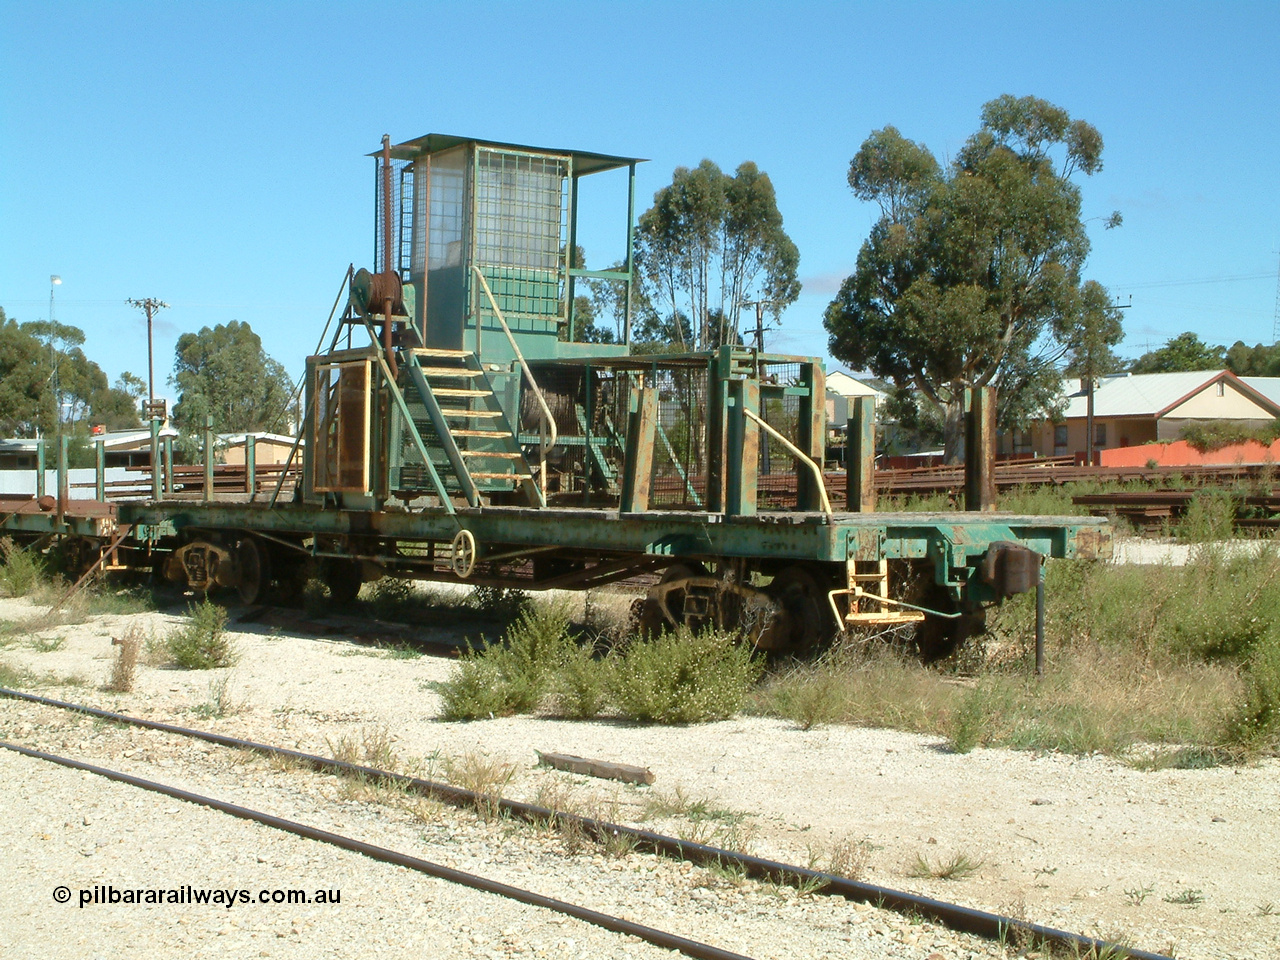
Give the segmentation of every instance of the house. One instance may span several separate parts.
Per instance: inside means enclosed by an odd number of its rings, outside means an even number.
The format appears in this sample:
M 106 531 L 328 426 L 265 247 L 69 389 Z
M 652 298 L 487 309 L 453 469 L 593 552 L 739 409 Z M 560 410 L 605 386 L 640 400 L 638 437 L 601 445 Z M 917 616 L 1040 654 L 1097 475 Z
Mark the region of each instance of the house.
M 257 432 L 250 434 L 220 434 L 216 440 L 224 455 L 222 461 L 228 464 L 243 465 L 246 461 L 247 436 L 254 437 L 254 457 L 256 466 L 282 464 L 287 461 L 295 442 L 295 437 L 264 432 Z M 295 462 L 300 463 L 300 459 L 295 458 Z
M 852 401 L 858 397 L 874 397 L 877 408 L 882 405 L 887 396 L 884 392 L 862 381 L 843 371 L 836 371 L 826 375 L 826 408 L 828 429 L 844 429 L 851 413 Z
M 1112 376 L 1098 382 L 1094 391 L 1094 450 L 1099 451 L 1178 439 L 1185 427 L 1196 422 L 1229 421 L 1248 427 L 1262 427 L 1280 417 L 1280 378 L 1240 378 L 1226 370 Z M 1028 430 L 1003 433 L 997 438 L 999 455 L 1072 456 L 1084 457 L 1087 447 L 1087 395 L 1078 380 L 1064 381 L 1067 403 L 1062 420 L 1034 422 Z

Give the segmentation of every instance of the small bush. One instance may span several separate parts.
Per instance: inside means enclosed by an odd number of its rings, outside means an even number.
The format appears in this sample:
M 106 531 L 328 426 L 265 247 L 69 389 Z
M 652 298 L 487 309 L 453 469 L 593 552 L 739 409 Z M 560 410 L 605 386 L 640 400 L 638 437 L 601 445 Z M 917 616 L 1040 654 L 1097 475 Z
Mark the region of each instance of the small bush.
M 1244 695 L 1235 716 L 1231 718 L 1226 731 L 1225 742 L 1252 750 L 1264 747 L 1280 739 L 1280 642 L 1274 641 L 1259 647 L 1249 661 Z
M 9 538 L 0 538 L 0 586 L 9 597 L 21 597 L 32 593 L 42 582 L 45 574 L 43 558 L 35 551 L 19 547 Z
M 111 675 L 105 687 L 108 692 L 127 693 L 133 690 L 136 674 L 137 663 L 145 638 L 140 629 L 135 625 L 130 625 L 119 639 L 113 638 L 112 642 L 117 648 L 117 655 L 113 663 Z
M 697 633 L 683 627 L 675 632 L 651 638 L 636 638 L 613 659 L 610 674 L 610 694 L 615 707 L 623 717 L 642 722 L 669 723 L 695 723 L 727 718 L 739 710 L 764 668 L 748 645 L 738 642 L 734 635 L 708 630 Z
M 192 604 L 187 611 L 191 622 L 172 633 L 165 639 L 165 650 L 172 662 L 185 669 L 211 669 L 231 666 L 236 662 L 237 656 L 234 643 L 225 633 L 227 614 L 225 609 L 212 603 L 207 598 L 198 604 Z
M 1204 543 L 1231 539 L 1235 531 L 1234 520 L 1236 513 L 1237 502 L 1230 492 L 1222 490 L 1205 490 L 1197 493 L 1190 500 L 1183 515 L 1173 527 L 1173 536 L 1182 541 L 1192 543 Z
M 608 696 L 608 668 L 605 663 L 596 659 L 590 646 L 575 646 L 562 663 L 553 681 L 552 694 L 555 712 L 560 716 L 571 719 L 586 719 L 597 716 L 606 707 Z
M 568 631 L 568 616 L 561 607 L 530 606 L 525 608 L 508 632 L 504 643 L 486 644 L 479 652 L 464 656 L 453 676 L 440 686 L 443 720 L 469 720 L 533 711 L 551 691 L 554 679 L 575 655 L 576 646 Z
M 470 597 L 470 603 L 480 614 L 498 620 L 512 620 L 518 617 L 530 603 L 528 596 L 521 590 L 487 586 L 477 586 Z

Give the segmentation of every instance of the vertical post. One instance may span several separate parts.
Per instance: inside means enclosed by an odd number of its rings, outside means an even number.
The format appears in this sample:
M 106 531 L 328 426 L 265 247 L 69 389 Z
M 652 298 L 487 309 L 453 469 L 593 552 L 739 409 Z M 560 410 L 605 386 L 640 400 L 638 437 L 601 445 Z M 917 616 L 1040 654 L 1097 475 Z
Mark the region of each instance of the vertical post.
M 653 456 L 658 416 L 658 388 L 654 386 L 645 387 L 641 386 L 632 390 L 631 407 L 627 432 L 620 509 L 623 513 L 642 512 L 648 509 L 652 482 L 654 462 Z
M 851 512 L 871 512 L 875 510 L 876 496 L 874 481 L 875 434 L 875 397 L 854 397 L 851 414 L 847 424 L 846 457 L 846 478 L 847 510 Z
M 46 458 L 45 449 L 46 441 L 42 438 L 36 440 L 36 495 L 37 499 L 44 496 L 46 491 Z
M 154 502 L 162 499 L 161 486 L 161 476 L 160 445 L 159 441 L 160 421 L 154 415 L 150 420 L 150 427 L 151 497 Z
M 105 440 L 99 439 L 95 444 L 95 499 L 100 502 L 105 501 Z
M 796 445 L 822 468 L 825 462 L 826 444 L 826 399 L 825 374 L 820 363 L 806 363 L 801 366 L 801 376 L 808 385 L 810 393 L 808 398 L 800 398 L 800 405 Z M 804 511 L 820 510 L 822 501 L 821 491 L 815 489 L 816 480 L 807 468 L 797 464 L 798 497 L 797 508 Z
M 707 509 L 711 512 L 725 512 L 727 500 L 727 460 L 726 445 L 729 397 L 729 375 L 732 369 L 731 348 L 723 347 L 708 359 L 707 372 L 707 391 L 709 395 L 706 436 Z
M 68 478 L 68 454 L 69 436 L 63 434 L 58 438 L 57 459 L 57 522 L 61 525 L 64 521 L 69 497 Z
M 1086 462 L 1088 466 L 1093 466 L 1095 457 L 1095 438 L 1094 431 L 1095 397 L 1094 393 L 1095 385 L 1093 377 L 1087 378 L 1086 405 Z
M 756 423 L 745 415 L 744 409 L 758 414 L 760 405 L 759 382 L 754 379 L 736 379 L 728 381 L 729 399 L 726 460 L 728 477 L 725 508 L 726 515 L 754 515 L 757 511 L 760 430 Z
M 173 472 L 173 448 L 171 435 L 163 438 L 164 480 L 163 492 L 165 496 L 170 496 L 174 493 Z
M 251 433 L 246 433 L 245 440 L 245 489 L 251 501 L 256 494 L 256 437 Z
M 624 311 L 624 344 L 631 345 L 631 318 L 633 297 L 632 293 L 634 282 L 634 240 L 635 192 L 636 165 L 633 161 L 629 166 L 626 259 L 626 269 L 629 277 L 626 283 L 626 295 Z
M 994 511 L 996 507 L 996 491 L 994 475 L 995 403 L 995 390 L 989 386 L 965 390 L 967 403 L 965 456 L 965 506 L 968 511 Z
M 572 157 L 569 161 L 571 187 L 570 191 L 568 217 L 569 231 L 567 257 L 567 267 L 571 269 L 575 267 L 577 230 L 576 217 L 578 206 L 579 178 L 573 170 Z M 573 343 L 576 339 L 576 320 L 575 305 L 576 279 L 567 269 L 566 274 L 566 307 L 568 331 L 568 340 Z
M 1044 673 L 1044 638 L 1045 616 L 1045 581 L 1043 560 L 1040 561 L 1036 589 L 1035 655 L 1035 673 L 1037 677 L 1042 677 Z
M 213 434 L 212 430 L 213 418 L 208 414 L 205 419 L 204 440 L 204 473 L 203 494 L 206 501 L 214 500 L 213 481 L 214 472 L 213 467 L 214 450 L 213 445 Z

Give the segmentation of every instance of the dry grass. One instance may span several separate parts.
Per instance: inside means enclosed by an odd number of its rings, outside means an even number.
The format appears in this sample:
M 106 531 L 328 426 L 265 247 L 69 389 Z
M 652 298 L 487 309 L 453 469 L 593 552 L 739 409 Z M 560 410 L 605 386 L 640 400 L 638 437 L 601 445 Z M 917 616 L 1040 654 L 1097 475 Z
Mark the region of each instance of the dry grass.
M 113 662 L 111 674 L 105 686 L 107 692 L 126 693 L 133 691 L 138 661 L 146 640 L 146 636 L 137 624 L 129 624 L 120 638 L 112 638 L 112 642 L 117 648 L 117 654 Z
M 966 879 L 978 873 L 984 865 L 984 860 L 975 859 L 962 852 L 957 852 L 949 858 L 939 858 L 935 861 L 922 854 L 918 854 L 909 871 L 911 877 L 953 880 Z
M 1198 661 L 1166 655 L 1144 655 L 1141 651 L 1081 643 L 1058 653 L 1041 679 L 1030 676 L 1023 662 L 1001 665 L 997 656 L 974 680 L 961 680 L 925 667 L 887 649 L 837 652 L 818 663 L 797 667 L 770 680 L 756 695 L 754 709 L 792 719 L 805 729 L 821 722 L 899 729 L 942 736 L 959 753 L 981 746 L 1060 750 L 1075 753 L 1123 753 L 1138 744 L 1217 744 L 1223 739 L 1245 688 L 1238 668 L 1228 663 Z
M 482 819 L 491 820 L 498 815 L 503 792 L 515 777 L 517 767 L 513 763 L 481 754 L 468 753 L 459 758 L 446 758 L 443 764 L 444 774 L 450 783 L 476 794 L 475 807 Z

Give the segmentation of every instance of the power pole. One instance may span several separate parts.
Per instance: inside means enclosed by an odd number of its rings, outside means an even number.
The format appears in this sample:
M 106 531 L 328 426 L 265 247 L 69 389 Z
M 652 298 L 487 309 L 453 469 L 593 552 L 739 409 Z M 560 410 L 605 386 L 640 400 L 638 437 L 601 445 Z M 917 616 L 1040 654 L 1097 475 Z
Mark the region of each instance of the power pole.
M 766 300 L 755 300 L 753 301 L 740 301 L 737 306 L 754 306 L 756 314 L 756 326 L 753 332 L 755 337 L 755 348 L 762 353 L 764 349 L 763 343 L 764 323 L 763 319 L 765 306 L 784 305 L 780 301 Z
M 153 320 L 153 315 L 161 309 L 168 308 L 168 304 L 155 298 L 135 299 L 131 298 L 126 300 L 127 304 L 141 309 L 145 312 L 147 324 L 148 368 L 148 401 L 154 401 L 153 340 L 152 336 Z
M 1273 325 L 1273 345 L 1280 343 L 1280 261 L 1278 261 L 1277 276 L 1277 287 Z

